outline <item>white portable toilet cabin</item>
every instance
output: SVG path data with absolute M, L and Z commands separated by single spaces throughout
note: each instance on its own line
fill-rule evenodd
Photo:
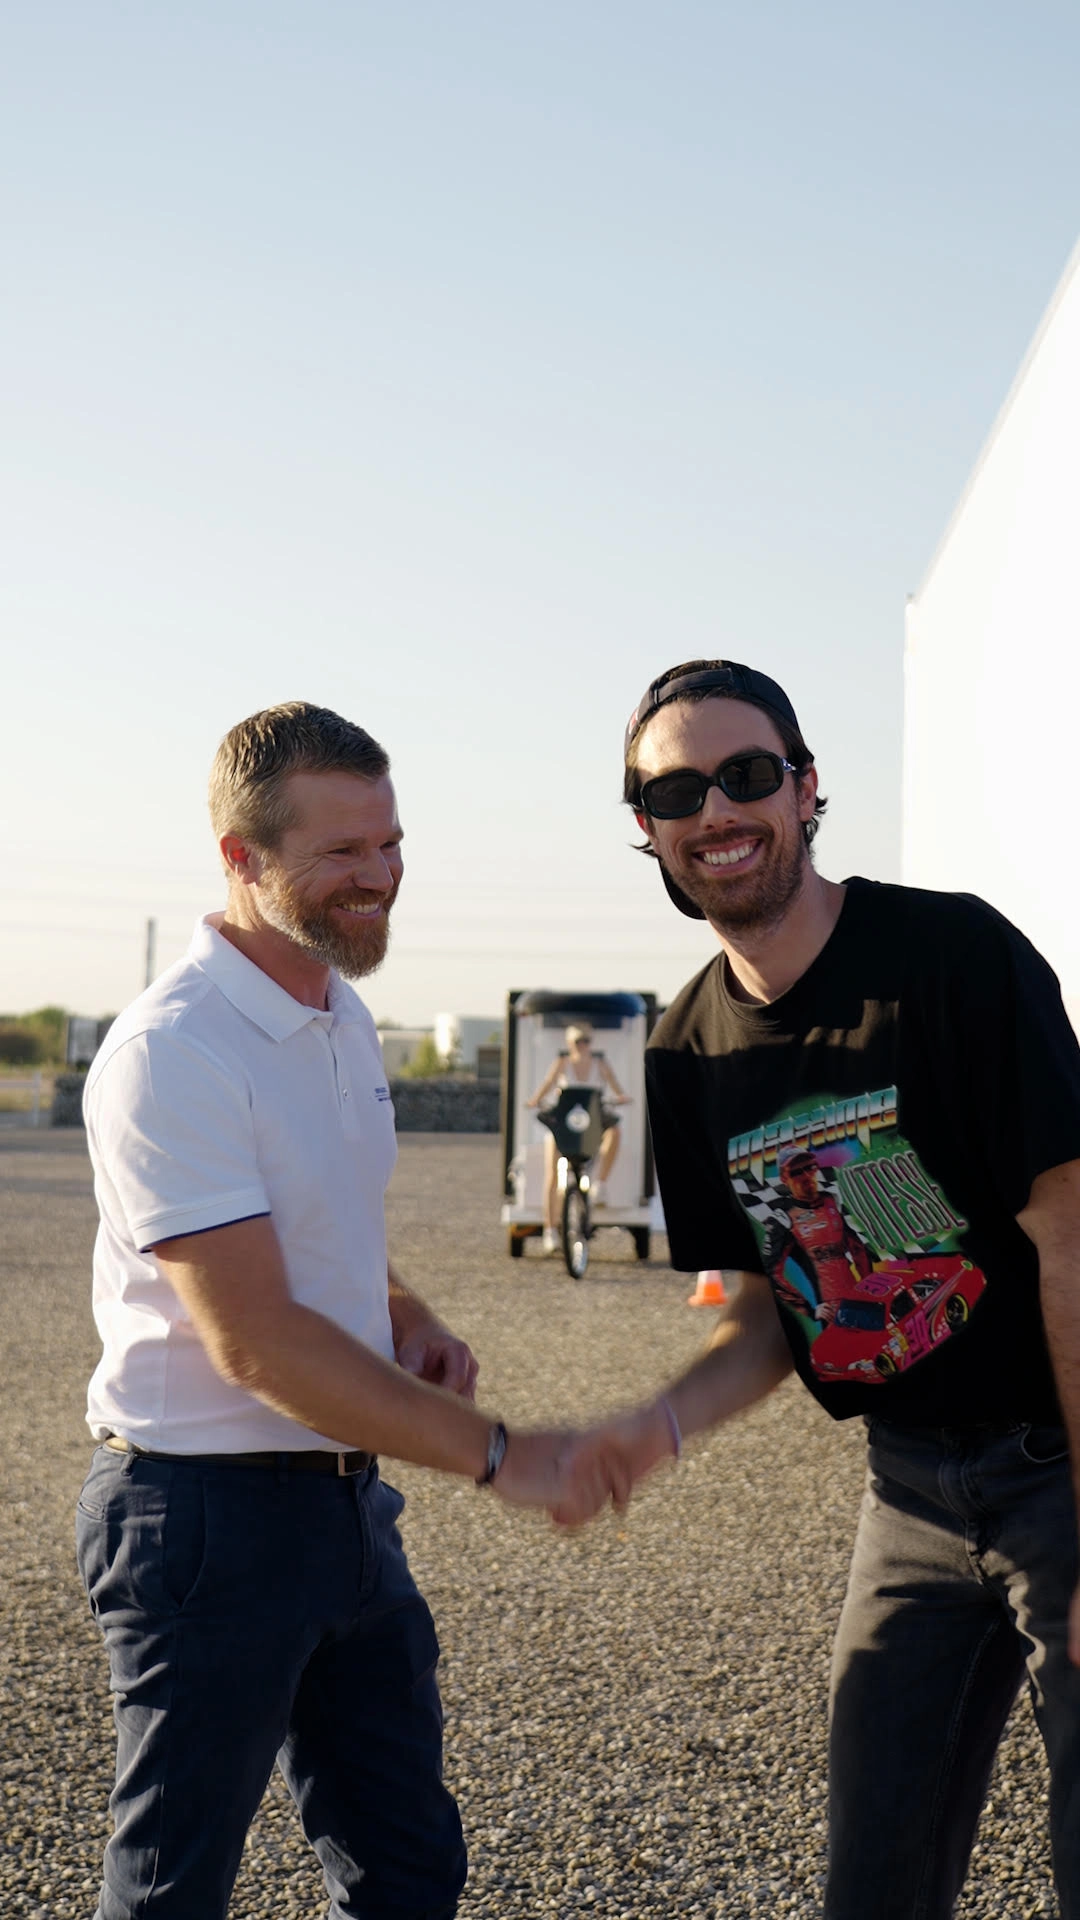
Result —
M 500 1218 L 507 1229 L 510 1257 L 521 1257 L 528 1239 L 542 1233 L 546 1129 L 526 1102 L 534 1097 L 558 1054 L 565 1048 L 565 1028 L 580 1020 L 592 1027 L 594 1051 L 604 1055 L 630 1104 L 620 1107 L 620 1148 L 606 1185 L 607 1202 L 594 1218 L 596 1228 L 623 1227 L 630 1231 L 639 1260 L 649 1257 L 651 1229 L 661 1225 L 646 1111 L 644 1073 L 644 1047 L 657 1017 L 656 998 L 652 993 L 533 990 L 512 990 L 508 996 L 502 1090 L 503 1170 L 504 1202 Z

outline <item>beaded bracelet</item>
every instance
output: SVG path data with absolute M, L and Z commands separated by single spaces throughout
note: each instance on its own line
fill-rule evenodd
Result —
M 683 1449 L 682 1434 L 677 1417 L 669 1399 L 663 1395 L 658 1398 L 658 1405 L 664 1414 L 668 1425 L 672 1441 L 674 1458 L 677 1462 L 681 1457 Z

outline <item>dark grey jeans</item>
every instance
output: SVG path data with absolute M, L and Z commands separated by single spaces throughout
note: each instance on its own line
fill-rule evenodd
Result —
M 1067 1660 L 1067 1610 L 1077 1575 L 1076 1515 L 1063 1430 L 1022 1426 L 994 1431 L 905 1430 L 875 1419 L 870 1426 L 868 1478 L 834 1656 L 830 1745 L 830 1861 L 825 1920 L 948 1920 L 960 1891 L 999 1738 L 1025 1672 L 1050 1765 L 1050 1833 L 1062 1920 L 1080 1920 L 1080 1671 Z

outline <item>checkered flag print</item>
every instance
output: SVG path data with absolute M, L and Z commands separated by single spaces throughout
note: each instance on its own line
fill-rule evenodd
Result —
M 753 1183 L 743 1176 L 734 1176 L 732 1186 L 745 1212 L 765 1231 L 773 1224 L 784 1230 L 790 1230 L 791 1222 L 786 1192 L 768 1181 Z M 827 1166 L 818 1166 L 819 1194 L 835 1198 L 846 1220 L 847 1216 L 835 1171 Z
M 927 1246 L 919 1240 L 909 1240 L 891 1247 L 880 1242 L 878 1237 L 860 1217 L 843 1189 L 839 1176 L 841 1170 L 818 1164 L 819 1193 L 835 1200 L 848 1227 L 865 1245 L 872 1258 L 895 1258 L 902 1255 L 910 1257 L 925 1255 Z M 734 1176 L 732 1185 L 742 1207 L 765 1234 L 773 1223 L 782 1230 L 791 1230 L 789 1202 L 785 1192 L 768 1181 L 753 1183 L 744 1176 Z

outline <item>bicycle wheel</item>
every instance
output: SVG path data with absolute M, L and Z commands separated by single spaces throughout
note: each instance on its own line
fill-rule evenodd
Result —
M 586 1271 L 589 1257 L 589 1239 L 591 1228 L 588 1196 L 582 1192 L 575 1176 L 568 1179 L 563 1202 L 561 1225 L 561 1237 L 565 1262 L 568 1272 L 573 1279 L 580 1280 Z

